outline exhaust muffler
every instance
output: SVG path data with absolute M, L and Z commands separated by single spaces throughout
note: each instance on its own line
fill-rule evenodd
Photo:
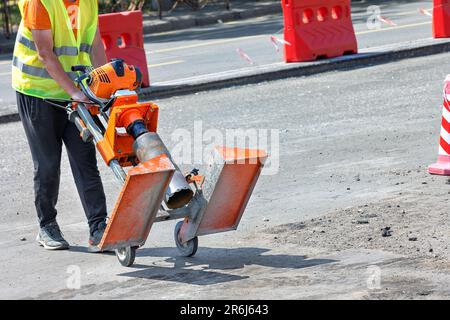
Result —
M 190 202 L 194 194 L 187 182 L 184 176 L 181 172 L 179 168 L 174 162 L 167 148 L 157 133 L 151 132 L 147 132 L 138 137 L 133 144 L 133 149 L 140 162 L 144 162 L 161 155 L 161 154 L 165 154 L 171 161 L 176 170 L 166 191 L 164 201 L 169 209 L 176 209 L 182 207 Z

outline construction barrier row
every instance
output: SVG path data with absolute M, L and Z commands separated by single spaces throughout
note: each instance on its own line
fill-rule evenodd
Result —
M 146 87 L 150 86 L 150 82 L 147 61 L 144 47 L 143 36 L 143 19 L 141 11 L 127 11 L 129 12 L 112 13 L 99 15 L 99 27 L 102 39 L 108 59 L 117 58 L 123 58 L 127 64 L 138 66 L 143 76 L 142 86 Z
M 352 21 L 350 0 L 282 0 L 282 5 L 284 18 L 285 62 L 297 62 L 310 61 L 322 58 L 330 58 L 358 52 L 357 42 Z M 433 22 L 432 29 L 434 38 L 450 38 L 450 0 L 433 0 Z

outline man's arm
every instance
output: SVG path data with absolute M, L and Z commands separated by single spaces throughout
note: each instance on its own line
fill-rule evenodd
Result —
M 52 78 L 70 95 L 72 99 L 76 100 L 90 102 L 81 91 L 77 88 L 73 82 L 66 73 L 63 68 L 57 57 L 53 51 L 53 47 L 54 45 L 51 30 L 31 30 L 40 60 L 44 65 Z
M 96 68 L 101 66 L 107 63 L 107 58 L 102 40 L 101 39 L 100 33 L 98 27 L 97 29 L 92 46 L 91 56 L 91 60 L 94 67 Z

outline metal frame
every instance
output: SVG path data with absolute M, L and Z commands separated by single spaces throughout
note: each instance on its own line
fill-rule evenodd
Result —
M 150 224 L 173 220 L 184 219 L 184 223 L 179 230 L 177 241 L 182 244 L 188 243 L 192 240 L 196 241 L 196 237 L 203 235 L 234 230 L 236 229 L 259 176 L 267 155 L 263 150 L 238 149 L 245 152 L 241 155 L 233 148 L 216 148 L 217 155 L 221 156 L 220 161 L 211 163 L 207 171 L 208 179 L 204 180 L 199 176 L 195 179 L 191 177 L 198 175 L 198 170 L 194 170 L 186 176 L 182 175 L 188 182 L 189 187 L 194 191 L 193 197 L 187 205 L 177 209 L 170 209 L 162 202 L 158 211 L 154 215 Z M 79 103 L 76 112 L 92 136 L 92 140 L 96 143 L 104 139 L 104 132 L 101 121 L 96 123 L 84 103 Z M 118 160 L 113 159 L 108 164 L 119 182 L 123 187 L 127 178 L 127 174 L 120 164 Z M 239 208 L 227 207 L 228 203 L 238 204 Z M 243 160 L 253 160 L 255 163 L 239 163 Z M 242 191 L 242 197 L 236 195 L 236 190 Z M 235 164 L 245 164 L 241 167 L 234 167 Z M 226 156 L 231 150 L 232 157 Z M 233 217 L 229 221 L 222 218 Z M 231 190 L 225 186 L 234 186 Z M 74 112 L 70 107 L 67 112 Z M 200 185 L 197 185 L 197 181 L 201 181 Z M 97 117 L 103 117 L 102 113 Z M 250 169 L 247 165 L 253 166 Z

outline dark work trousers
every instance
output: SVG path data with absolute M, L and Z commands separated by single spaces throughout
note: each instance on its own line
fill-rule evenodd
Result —
M 67 113 L 62 109 L 53 106 L 47 103 L 42 99 L 16 92 L 18 110 L 27 138 L 30 148 L 34 165 L 34 179 L 35 205 L 40 225 L 42 227 L 56 220 L 57 211 L 55 207 L 58 198 L 60 179 L 60 168 L 62 145 L 64 141 L 75 183 L 89 224 L 91 234 L 96 230 L 99 223 L 105 221 L 107 214 L 106 201 L 102 183 L 97 166 L 95 146 L 91 143 L 83 142 L 75 125 L 68 120 Z

